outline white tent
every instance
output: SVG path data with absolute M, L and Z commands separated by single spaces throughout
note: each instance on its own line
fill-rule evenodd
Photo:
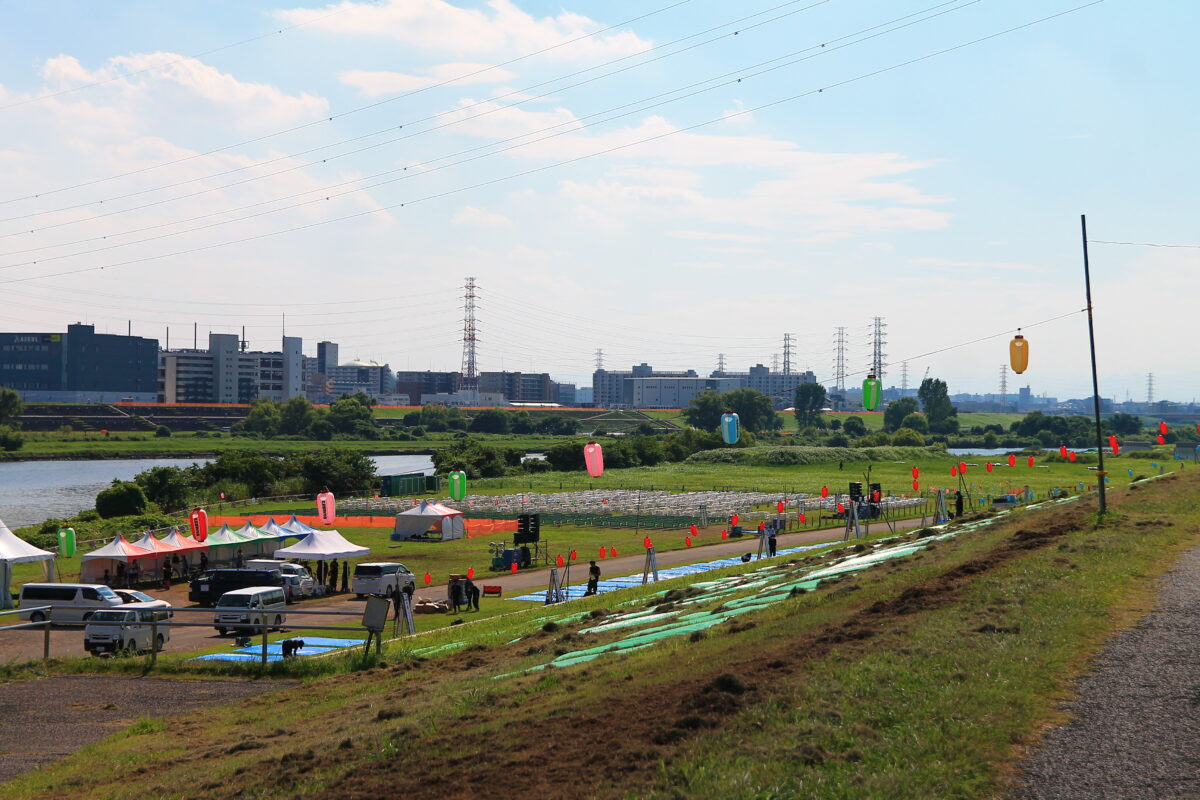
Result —
M 275 557 L 281 559 L 290 559 L 323 561 L 337 559 L 344 559 L 364 556 L 370 553 L 369 548 L 356 545 L 348 541 L 336 530 L 321 531 L 317 529 L 295 544 L 275 551 Z
M 440 531 L 442 541 L 461 538 L 465 535 L 463 512 L 437 503 L 423 501 L 419 505 L 396 515 L 393 539 L 398 540 L 420 537 L 433 530 Z
M 233 532 L 246 539 L 253 550 L 253 555 L 268 555 L 278 547 L 278 538 L 259 529 L 248 522 L 242 527 Z
M 105 570 L 109 571 L 109 582 L 115 581 L 119 565 L 125 565 L 126 569 L 132 565 L 138 565 L 138 561 L 145 563 L 148 569 L 152 569 L 155 553 L 130 543 L 121 536 L 116 536 L 113 541 L 96 550 L 81 556 L 80 582 L 102 582 Z M 150 559 L 149 563 L 144 559 Z
M 46 561 L 46 576 L 48 580 L 54 580 L 54 553 L 39 549 L 18 537 L 0 520 L 0 592 L 0 608 L 7 609 L 13 607 L 11 596 L 12 564 L 39 561 Z
M 294 513 L 290 519 L 280 527 L 299 535 L 306 535 L 317 530 L 299 521 Z
M 267 534 L 278 540 L 282 540 L 288 538 L 301 538 L 307 534 L 307 532 L 299 532 L 290 530 L 276 523 L 273 518 L 269 518 L 267 522 L 259 528 L 260 532 Z

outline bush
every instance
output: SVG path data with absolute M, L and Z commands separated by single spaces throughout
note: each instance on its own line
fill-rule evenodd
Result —
M 911 428 L 902 427 L 891 436 L 893 446 L 923 446 L 925 443 L 924 437 L 917 431 Z
M 785 466 L 818 464 L 845 461 L 912 461 L 946 455 L 944 449 L 937 447 L 871 447 L 839 448 L 802 446 L 798 447 L 762 447 L 739 449 L 710 450 L 694 454 L 687 459 L 685 463 L 725 463 L 758 466 Z
M 100 517 L 105 519 L 143 514 L 148 509 L 148 501 L 141 487 L 137 483 L 121 481 L 114 481 L 113 486 L 100 492 L 96 499 L 96 510 Z
M 163 438 L 170 437 L 172 434 L 171 430 L 165 425 L 158 425 L 155 430 L 155 434 L 154 434 L 156 438 Z
M 0 426 L 0 449 L 9 452 L 17 451 L 23 447 L 25 440 L 23 435 L 15 430 L 8 426 Z

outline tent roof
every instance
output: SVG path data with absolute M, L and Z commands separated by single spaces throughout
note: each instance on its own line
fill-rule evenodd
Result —
M 278 538 L 268 533 L 267 533 L 247 522 L 245 525 L 233 532 L 249 541 L 263 539 L 269 539 L 273 540 Z
M 429 503 L 423 500 L 420 505 L 399 513 L 397 516 L 437 517 L 456 516 L 461 516 L 463 512 L 443 505 L 439 503 Z
M 273 518 L 269 518 L 267 522 L 259 528 L 260 531 L 278 539 L 305 535 L 287 529 L 279 525 Z
M 207 544 L 195 541 L 194 538 L 180 534 L 177 529 L 173 529 L 162 541 L 174 545 L 179 551 L 207 549 Z
M 17 537 L 4 523 L 0 520 L 0 561 L 5 561 L 13 563 L 18 563 L 45 560 L 51 560 L 55 558 L 54 553 L 40 549 Z
M 294 513 L 290 519 L 281 526 L 287 530 L 302 534 L 313 533 L 315 529 L 299 521 Z
M 105 558 L 121 561 L 126 561 L 154 555 L 152 551 L 137 546 L 129 542 L 122 536 L 117 536 L 113 541 L 96 550 L 81 556 L 82 561 Z
M 235 531 L 229 528 L 228 524 L 223 524 L 220 529 L 208 536 L 205 541 L 205 544 L 211 547 L 225 545 L 239 545 L 244 544 L 249 540 Z
M 371 552 L 369 548 L 356 545 L 348 541 L 336 530 L 314 531 L 295 544 L 275 551 L 275 557 L 282 559 L 291 558 L 300 559 L 329 560 L 337 558 L 348 558 L 367 555 Z
M 142 537 L 133 543 L 133 546 L 140 547 L 149 551 L 156 552 L 178 552 L 179 548 L 171 543 L 164 540 L 156 539 L 148 530 Z

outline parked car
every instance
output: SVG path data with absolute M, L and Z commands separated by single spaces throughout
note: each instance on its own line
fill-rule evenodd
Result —
M 313 596 L 315 592 L 315 580 L 307 570 L 302 566 L 293 562 L 273 559 L 252 559 L 246 562 L 246 569 L 256 569 L 277 570 L 286 578 L 290 576 L 297 578 L 297 581 L 285 581 L 285 590 L 289 582 L 293 587 L 288 599 Z
M 152 607 L 170 609 L 174 608 L 171 604 L 165 600 L 159 599 L 138 590 L 114 588 L 113 591 L 121 600 L 123 604 L 139 604 L 148 607 Z M 167 616 L 174 616 L 172 613 Z
M 248 569 L 217 569 L 203 573 L 191 581 L 189 589 L 189 600 L 203 606 L 212 606 L 218 598 L 227 592 L 237 589 L 255 586 L 271 586 L 283 588 L 283 576 L 278 570 Z
M 403 564 L 394 562 L 367 562 L 355 565 L 351 586 L 352 591 L 360 598 L 370 594 L 391 597 L 398 591 L 403 590 L 411 597 L 415 590 L 415 577 Z
M 251 633 L 260 633 L 262 628 L 249 628 L 244 626 L 268 624 L 277 629 L 281 628 L 286 621 L 285 605 L 286 601 L 284 589 L 278 586 L 254 586 L 226 592 L 217 600 L 214 616 L 214 626 L 219 635 L 223 635 L 229 630 L 244 630 Z
M 166 622 L 170 615 L 169 607 L 149 606 L 139 603 L 132 603 L 109 609 L 101 609 L 94 612 L 84 628 L 84 647 L 93 657 L 105 654 L 116 655 L 122 653 L 131 655 L 152 649 L 160 652 L 170 638 L 169 625 L 154 625 L 155 622 Z
M 22 587 L 19 597 L 18 608 L 24 609 L 53 606 L 49 613 L 41 610 L 21 613 L 20 619 L 35 622 L 48 620 L 58 623 L 87 621 L 95 610 L 111 608 L 122 604 L 120 598 L 108 587 L 102 584 L 30 583 Z

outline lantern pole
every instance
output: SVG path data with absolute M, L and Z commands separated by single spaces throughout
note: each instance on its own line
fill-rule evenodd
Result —
M 1098 388 L 1098 381 L 1096 361 L 1092 300 L 1090 280 L 1090 271 L 1086 219 L 1086 215 L 1081 215 L 1081 226 L 1085 280 L 1093 392 L 1094 415 L 1098 449 L 1099 505 L 1099 513 L 1101 517 L 1106 513 L 1106 474 L 1104 466 L 1102 428 L 1101 423 L 1101 406 Z

